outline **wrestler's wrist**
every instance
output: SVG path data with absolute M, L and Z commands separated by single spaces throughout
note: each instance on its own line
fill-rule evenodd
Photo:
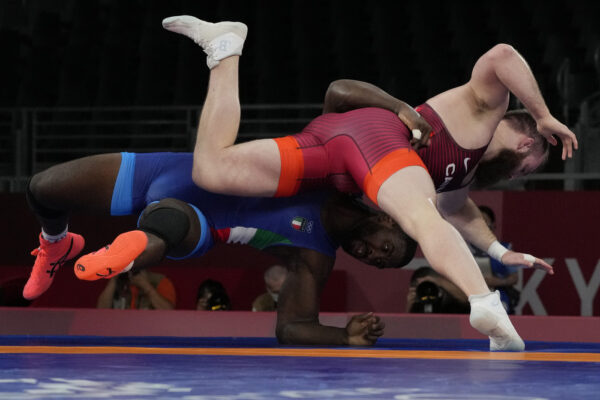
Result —
M 544 105 L 533 110 L 528 108 L 529 109 L 527 109 L 536 122 L 536 125 L 543 125 L 548 121 L 554 119 L 554 118 L 547 106 Z
M 411 106 L 406 103 L 402 101 L 398 101 L 395 107 L 394 108 L 395 113 L 397 114 L 400 119 L 404 121 L 407 117 L 411 116 L 414 114 L 418 114 Z
M 487 252 L 490 257 L 500 262 L 501 262 L 502 258 L 509 250 L 496 240 L 488 247 Z

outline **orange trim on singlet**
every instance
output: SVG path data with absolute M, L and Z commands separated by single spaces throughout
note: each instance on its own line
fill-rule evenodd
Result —
M 377 194 L 382 184 L 394 173 L 408 166 L 420 166 L 427 170 L 427 168 L 419 156 L 413 149 L 407 148 L 402 148 L 393 151 L 385 156 L 372 167 L 370 173 L 367 173 L 363 181 L 363 191 L 371 201 L 377 204 Z
M 454 351 L 402 350 L 375 350 L 365 349 L 295 348 L 176 348 L 140 347 L 89 346 L 0 346 L 0 354 L 150 354 L 179 355 L 209 355 L 232 356 L 267 356 L 290 357 L 323 357 L 356 358 L 405 359 L 453 359 L 486 360 L 544 361 L 577 362 L 600 362 L 600 353 L 523 352 Z
M 277 144 L 280 153 L 281 169 L 277 190 L 274 197 L 284 197 L 291 196 L 297 193 L 301 183 L 301 179 L 304 173 L 304 161 L 303 156 L 296 139 L 290 136 L 274 139 Z

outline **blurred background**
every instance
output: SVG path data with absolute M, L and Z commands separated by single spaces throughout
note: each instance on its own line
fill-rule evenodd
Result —
M 12 267 L 26 275 L 33 258 L 27 254 L 36 243 L 37 228 L 22 195 L 30 175 L 57 163 L 92 154 L 119 151 L 191 151 L 208 77 L 204 54 L 192 41 L 161 29 L 161 20 L 169 15 L 190 14 L 210 21 L 239 20 L 250 26 L 240 70 L 242 113 L 241 140 L 297 133 L 310 119 L 318 115 L 328 84 L 335 79 L 346 78 L 368 81 L 415 106 L 438 93 L 466 82 L 477 58 L 500 41 L 514 46 L 530 64 L 551 112 L 578 134 L 580 149 L 566 164 L 560 160 L 560 147 L 554 148 L 545 170 L 478 195 L 496 210 L 499 233 L 528 251 L 555 260 L 566 276 L 548 287 L 549 293 L 559 281 L 571 290 L 574 306 L 565 310 L 558 305 L 543 308 L 543 313 L 582 314 L 581 282 L 591 293 L 592 314 L 600 313 L 596 294 L 600 280 L 599 256 L 592 246 L 600 240 L 597 196 L 600 179 L 600 2 L 583 0 L 411 1 L 199 0 L 0 0 L 0 189 L 4 220 L 10 229 L 3 231 L 3 259 L 0 271 L 6 280 Z M 382 278 L 369 284 L 366 276 L 353 275 L 352 261 L 342 256 L 338 293 L 343 302 L 332 307 L 334 311 L 359 309 L 403 313 L 403 291 L 378 300 L 386 291 L 377 286 L 390 281 L 385 272 L 369 273 Z M 87 235 L 90 251 L 103 244 L 116 232 L 132 223 L 131 219 L 94 219 L 77 215 L 72 224 Z M 53 288 L 45 305 L 82 306 Z M 236 258 L 215 256 L 213 261 L 196 261 L 213 267 L 220 263 L 236 269 L 245 255 Z M 577 259 L 581 280 L 574 278 L 568 263 L 567 259 Z M 395 286 L 407 285 L 408 277 L 394 274 Z M 521 289 L 526 289 L 531 270 L 520 275 Z M 255 281 L 261 286 L 263 262 L 257 266 Z M 536 314 L 531 305 L 520 308 Z M 234 307 L 237 294 L 230 293 Z M 571 238 L 580 238 L 569 248 Z M 355 296 L 368 299 L 356 303 Z M 510 106 L 520 107 L 515 98 Z

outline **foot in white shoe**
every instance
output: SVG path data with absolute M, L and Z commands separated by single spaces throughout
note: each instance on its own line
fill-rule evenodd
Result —
M 243 45 L 247 34 L 247 26 L 240 22 L 231 22 L 227 21 L 216 23 L 207 22 L 194 17 L 185 15 L 171 17 L 164 19 L 162 23 L 163 27 L 168 30 L 188 37 L 201 46 L 207 55 L 207 64 L 211 69 L 218 65 L 219 61 L 230 56 L 242 54 Z
M 490 351 L 523 351 L 525 348 L 525 344 L 514 328 L 500 300 L 498 291 L 482 295 L 469 296 L 471 307 L 470 322 L 473 327 L 483 334 L 490 337 Z

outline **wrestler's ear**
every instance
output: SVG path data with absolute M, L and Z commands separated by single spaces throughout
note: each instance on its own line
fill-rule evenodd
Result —
M 534 142 L 534 139 L 530 137 L 526 136 L 519 140 L 518 146 L 517 148 L 517 152 L 529 152 Z

